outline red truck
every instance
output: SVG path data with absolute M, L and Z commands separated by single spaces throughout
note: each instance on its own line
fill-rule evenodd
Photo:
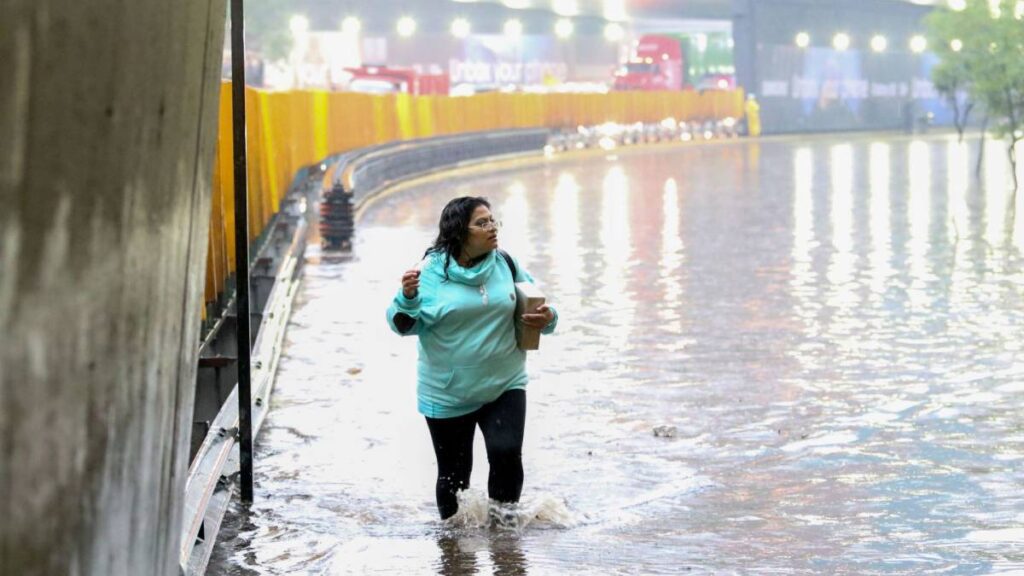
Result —
M 638 90 L 731 89 L 735 87 L 731 35 L 719 33 L 674 36 L 666 35 L 644 35 L 638 40 L 632 56 L 615 74 L 613 85 L 614 90 Z

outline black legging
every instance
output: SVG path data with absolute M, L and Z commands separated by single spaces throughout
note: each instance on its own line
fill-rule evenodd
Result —
M 497 399 L 474 412 L 460 417 L 442 419 L 426 418 L 433 444 L 437 461 L 438 475 L 436 486 L 437 504 L 442 520 L 456 514 L 458 507 L 456 492 L 468 488 L 473 464 L 473 445 L 475 430 L 478 424 L 483 434 L 489 463 L 488 494 L 491 499 L 504 503 L 517 502 L 520 497 L 523 483 L 522 452 L 526 406 L 525 390 L 511 390 L 503 394 Z

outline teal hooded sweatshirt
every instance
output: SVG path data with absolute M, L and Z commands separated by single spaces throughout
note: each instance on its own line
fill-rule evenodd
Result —
M 517 347 L 514 330 L 515 291 L 511 268 L 498 251 L 493 251 L 472 268 L 464 268 L 450 258 L 446 278 L 444 267 L 446 254 L 429 253 L 421 270 L 419 292 L 416 298 L 409 299 L 399 290 L 387 312 L 388 323 L 393 331 L 404 336 L 418 336 L 417 394 L 419 413 L 431 418 L 451 418 L 468 414 L 495 400 L 508 390 L 525 389 L 528 379 L 525 367 L 526 353 Z M 396 325 L 395 318 L 401 312 L 416 321 L 408 332 L 402 333 Z M 516 282 L 534 282 L 533 278 L 515 261 L 517 272 Z M 542 330 L 543 335 L 553 333 L 559 318 L 556 311 L 553 321 Z

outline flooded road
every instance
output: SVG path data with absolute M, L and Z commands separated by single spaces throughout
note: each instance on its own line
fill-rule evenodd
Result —
M 312 252 L 287 338 L 271 412 L 257 443 L 255 505 L 228 518 L 209 573 L 239 575 L 316 574 L 959 574 L 1024 573 L 1024 214 L 1014 219 L 1004 150 L 990 146 L 980 182 L 973 177 L 977 142 L 968 150 L 945 136 L 918 140 L 853 136 L 666 148 L 531 165 L 512 171 L 454 178 L 395 193 L 371 206 L 362 217 L 352 260 L 329 261 Z M 434 460 L 427 428 L 415 405 L 415 340 L 398 338 L 386 327 L 385 310 L 404 270 L 415 264 L 434 235 L 440 209 L 454 195 L 486 195 L 504 224 L 500 242 L 535 276 L 561 316 L 558 331 L 530 354 L 523 507 L 541 516 L 519 532 L 477 526 L 443 527 L 434 506 Z M 478 433 L 473 488 L 486 487 L 486 456 Z M 481 493 L 468 494 L 466 510 L 483 505 Z

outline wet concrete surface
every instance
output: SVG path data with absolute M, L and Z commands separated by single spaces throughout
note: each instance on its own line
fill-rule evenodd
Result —
M 1024 224 L 1012 208 L 1005 153 L 991 144 L 980 181 L 973 178 L 977 141 L 967 148 L 944 136 L 920 139 L 838 136 L 669 148 L 531 165 L 509 172 L 455 177 L 403 191 L 376 202 L 363 216 L 353 258 L 339 261 L 312 253 L 291 326 L 270 415 L 257 444 L 257 503 L 249 510 L 235 508 L 224 529 L 209 574 L 884 574 L 899 573 L 982 574 L 1024 571 L 1024 354 L 1024 274 L 1021 270 Z M 559 331 L 530 356 L 523 509 L 541 517 L 519 531 L 473 525 L 446 527 L 437 520 L 433 500 L 434 460 L 425 423 L 415 410 L 415 341 L 389 332 L 383 315 L 404 270 L 415 264 L 435 233 L 438 214 L 449 198 L 468 194 L 488 196 L 504 225 L 500 242 L 536 277 L 561 316 Z M 486 487 L 486 457 L 478 434 L 473 487 Z M 474 491 L 466 506 L 484 506 L 484 495 Z

